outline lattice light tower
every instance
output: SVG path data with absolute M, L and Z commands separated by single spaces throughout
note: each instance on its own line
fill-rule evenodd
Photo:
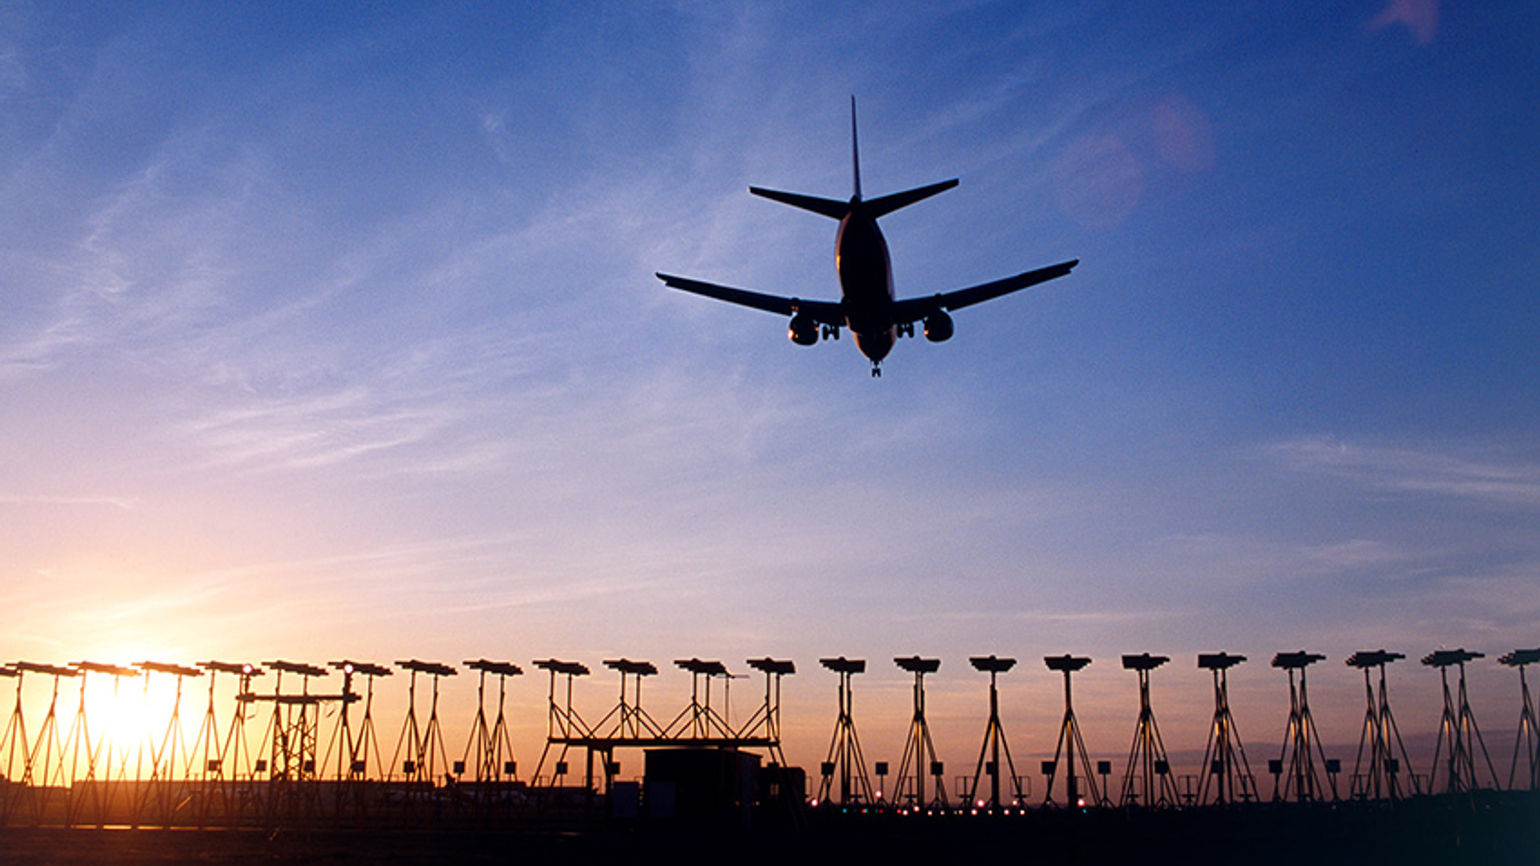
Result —
M 948 803 L 943 782 L 944 766 L 937 756 L 925 715 L 924 676 L 939 670 L 940 659 L 927 659 L 914 656 L 893 658 L 897 667 L 914 675 L 913 696 L 913 716 L 900 764 L 893 802 L 901 807 L 906 801 L 916 809 L 948 809 Z M 934 795 L 930 800 L 926 800 L 925 777 L 927 770 L 934 780 Z
M 10 714 L 4 733 L 0 738 L 0 752 L 4 759 L 3 782 L 0 786 L 0 827 L 7 824 L 16 804 L 25 788 L 19 783 L 18 772 L 25 770 L 29 743 L 26 732 L 22 698 L 23 672 L 11 665 L 0 665 L 0 678 L 13 679 L 15 687 L 14 711 Z
M 377 736 L 372 714 L 372 703 L 375 678 L 393 675 L 392 668 L 374 663 L 345 659 L 328 662 L 328 666 L 340 672 L 343 676 L 342 695 L 356 695 L 353 688 L 355 677 L 365 677 L 364 709 L 357 731 L 352 728 L 350 706 L 353 700 L 345 700 L 338 714 L 338 722 L 328 743 L 323 761 L 326 769 L 322 772 L 341 782 L 362 782 L 368 778 L 371 759 L 377 766 L 381 759 Z
M 190 754 L 191 760 L 197 760 L 201 753 L 201 770 L 204 783 L 199 825 L 204 826 L 217 815 L 228 821 L 247 804 L 242 796 L 242 780 L 251 780 L 251 750 L 244 729 L 246 703 L 240 697 L 251 692 L 251 680 L 266 673 L 253 664 L 209 660 L 197 663 L 197 667 L 208 671 L 210 679 L 206 713 Z M 224 737 L 221 742 L 215 706 L 215 685 L 220 673 L 231 674 L 237 678 L 235 709 Z
M 374 663 L 344 659 L 328 661 L 327 665 L 342 674 L 341 705 L 337 713 L 337 720 L 322 757 L 321 775 L 335 781 L 331 803 L 338 814 L 364 815 L 368 805 L 367 787 L 371 763 L 380 771 L 375 778 L 385 779 L 389 771 L 380 766 L 382 758 L 372 713 L 374 682 L 376 678 L 394 675 L 391 668 Z M 355 677 L 364 677 L 363 714 L 356 732 L 352 726 L 351 705 L 361 698 L 354 689 Z
M 513 748 L 505 717 L 505 690 L 508 677 L 522 675 L 523 670 L 513 663 L 479 659 L 463 662 L 468 668 L 478 673 L 478 711 L 462 762 L 474 768 L 474 780 L 484 785 L 497 785 L 515 779 L 517 766 L 513 758 Z M 497 677 L 498 687 L 497 716 L 489 730 L 486 720 L 485 705 L 485 690 L 486 678 L 489 674 Z
M 839 780 L 839 803 L 843 806 L 873 803 L 872 789 L 853 719 L 852 677 L 865 671 L 865 659 L 854 660 L 841 657 L 820 659 L 820 664 L 839 675 L 839 712 L 827 755 L 821 766 L 821 780 L 817 801 L 828 802 L 831 795 L 835 777 Z
M 622 739 L 661 738 L 665 736 L 664 729 L 640 706 L 643 678 L 658 675 L 659 669 L 650 661 L 633 660 L 624 658 L 603 660 L 605 666 L 618 672 L 620 676 L 618 704 L 592 726 L 596 737 Z
M 1002 806 L 1000 793 L 1000 760 L 1003 752 L 1013 793 L 1012 806 L 1024 806 L 1026 797 L 1015 769 L 999 714 L 997 675 L 1008 671 L 1017 663 L 1015 658 L 999 658 L 992 654 L 986 657 L 970 657 L 969 662 L 976 670 L 988 673 L 990 678 L 989 701 L 990 713 L 968 797 L 970 803 L 979 808 L 986 806 L 992 811 L 999 811 Z M 989 775 L 990 791 L 987 804 L 979 798 L 979 786 L 983 775 Z
M 392 771 L 399 762 L 405 780 L 432 787 L 438 783 L 440 772 L 447 773 L 450 767 L 445 743 L 437 712 L 440 682 L 444 677 L 457 675 L 457 669 L 442 663 L 411 659 L 395 661 L 396 666 L 410 672 L 409 687 L 409 706 L 392 760 Z M 429 676 L 432 690 L 428 723 L 423 727 L 419 727 L 415 710 L 415 687 L 418 674 Z
M 57 720 L 57 706 L 61 679 L 78 677 L 80 672 L 73 668 L 21 661 L 13 666 L 20 672 L 37 674 L 52 677 L 52 691 L 48 709 L 36 738 L 28 752 L 23 782 L 29 786 L 38 787 L 61 786 L 65 784 L 64 750 L 60 737 Z
M 1350 786 L 1351 795 L 1358 799 L 1399 799 L 1407 794 L 1399 777 L 1404 766 L 1409 773 L 1412 766 L 1390 707 L 1386 682 L 1386 664 L 1405 658 L 1404 654 L 1382 650 L 1356 652 L 1346 660 L 1346 665 L 1363 670 L 1366 694 L 1366 711 Z M 1412 793 L 1419 792 L 1416 774 L 1412 772 Z M 1378 670 L 1378 695 L 1375 689 L 1373 673 Z
M 151 761 L 149 784 L 143 787 L 135 817 L 145 817 L 147 808 L 156 807 L 152 817 L 158 815 L 163 826 L 170 827 L 183 799 L 176 787 L 185 783 L 187 762 L 191 757 L 184 740 L 180 711 L 185 680 L 205 675 L 202 669 L 171 663 L 140 661 L 133 665 L 144 671 L 146 694 L 153 674 L 162 674 L 172 677 L 175 684 L 174 698 L 165 733 L 159 744 L 150 743 Z
M 692 678 L 691 700 L 689 704 L 666 728 L 667 735 L 678 739 L 705 739 L 732 738 L 733 734 L 725 718 L 714 710 L 711 704 L 711 681 L 717 677 L 729 682 L 732 677 L 721 661 L 693 658 L 675 660 L 675 665 L 689 672 Z
M 1147 652 L 1136 655 L 1124 654 L 1121 659 L 1124 669 L 1135 671 L 1139 679 L 1140 710 L 1129 754 L 1119 805 L 1126 807 L 1136 805 L 1166 808 L 1178 805 L 1179 795 L 1170 768 L 1165 747 L 1154 717 L 1150 696 L 1150 672 L 1169 661 L 1168 656 L 1153 656 Z
M 259 742 L 254 752 L 245 733 L 253 679 L 266 675 L 266 671 L 254 664 L 238 662 L 239 672 L 230 670 L 238 676 L 236 703 L 224 741 L 222 763 L 229 773 L 229 778 L 232 782 L 254 779 L 258 772 L 266 772 L 266 760 L 253 755 L 261 755 L 264 744 Z M 234 668 L 238 663 L 229 663 Z
M 275 692 L 271 695 L 253 695 L 252 699 L 273 702 L 272 735 L 268 743 L 270 776 L 273 780 L 296 782 L 313 780 L 317 777 L 318 763 L 320 702 L 333 697 L 310 693 L 310 681 L 330 674 L 327 668 L 307 663 L 279 660 L 263 662 L 267 669 L 275 672 Z M 299 693 L 283 693 L 282 688 L 284 674 L 300 678 Z
M 1510 771 L 1509 790 L 1518 790 L 1521 784 L 1529 790 L 1540 790 L 1540 730 L 1537 726 L 1536 704 L 1527 683 L 1525 668 L 1540 661 L 1540 648 L 1530 649 L 1517 649 L 1498 658 L 1499 663 L 1518 669 L 1521 689 L 1522 706 Z M 1526 770 L 1525 776 L 1518 775 L 1521 764 Z
M 1060 757 L 1064 758 L 1062 765 L 1064 769 L 1066 806 L 1085 806 L 1088 802 L 1100 805 L 1103 801 L 1097 786 L 1091 762 L 1072 706 L 1071 674 L 1089 665 L 1092 660 L 1088 657 L 1076 657 L 1067 655 L 1044 657 L 1045 665 L 1051 670 L 1061 672 L 1064 678 L 1065 712 L 1060 728 L 1054 759 L 1043 763 L 1043 768 L 1046 779 L 1045 805 L 1053 805 L 1053 788 L 1061 766 Z M 1090 794 L 1089 802 L 1082 796 L 1078 786 L 1082 778 Z M 1083 773 L 1077 778 L 1076 762 L 1078 758 Z
M 1246 661 L 1246 656 L 1222 652 L 1197 655 L 1197 667 L 1212 672 L 1215 706 L 1204 755 L 1198 797 L 1199 805 L 1226 805 L 1236 801 L 1249 802 L 1257 799 L 1256 785 L 1228 700 L 1227 672 L 1231 668 Z
M 68 824 L 82 823 L 88 810 L 95 815 L 97 826 L 104 826 L 120 786 L 111 784 L 89 784 L 95 782 L 122 782 L 126 776 L 127 757 L 125 748 L 119 755 L 115 740 L 119 739 L 109 725 L 105 735 L 99 738 L 89 755 L 89 767 L 83 779 L 76 770 L 71 773 L 74 780 L 87 782 L 90 797 L 78 795 L 72 784 L 68 810 Z M 85 707 L 86 682 L 89 673 L 111 676 L 113 680 L 110 712 L 116 715 L 119 708 L 121 680 L 126 677 L 137 677 L 142 673 L 136 668 L 86 661 L 72 663 L 81 673 L 82 711 Z M 77 722 L 84 732 L 85 722 L 83 718 Z M 114 777 L 115 758 L 118 773 Z
M 1327 774 L 1333 800 L 1337 797 L 1335 782 L 1336 764 L 1327 760 L 1315 726 L 1308 699 L 1306 672 L 1308 666 L 1325 659 L 1325 655 L 1300 651 L 1276 653 L 1271 665 L 1288 673 L 1290 688 L 1290 711 L 1283 745 L 1278 762 L 1270 762 L 1270 769 L 1275 777 L 1273 800 L 1287 800 L 1292 795 L 1297 802 L 1313 802 L 1323 799 L 1326 790 L 1321 784 L 1314 758 L 1318 755 Z
M 1483 653 L 1461 649 L 1441 650 L 1429 654 L 1421 660 L 1424 665 L 1439 669 L 1442 683 L 1443 701 L 1439 735 L 1432 768 L 1429 775 L 1429 792 L 1438 793 L 1440 770 L 1444 772 L 1444 793 L 1458 793 L 1481 788 L 1474 752 L 1478 747 L 1490 774 L 1491 787 L 1497 787 L 1496 774 L 1468 701 L 1465 677 L 1465 662 L 1485 657 Z M 1458 669 L 1457 699 L 1450 691 L 1448 673 L 1450 666 Z
M 572 706 L 572 685 L 574 677 L 589 675 L 590 669 L 581 663 L 552 659 L 533 661 L 534 666 L 550 673 L 548 697 L 548 724 L 547 741 L 536 769 L 535 782 L 539 783 L 549 753 L 554 745 L 560 746 L 551 777 L 551 785 L 559 785 L 568 773 L 567 753 L 573 739 L 593 737 L 593 733 Z M 565 702 L 557 702 L 556 683 L 558 676 L 563 677 L 565 682 Z M 586 783 L 592 788 L 591 766 Z
M 79 682 L 76 710 L 64 743 L 62 758 L 68 762 L 68 768 L 63 778 L 68 780 L 69 789 L 66 793 L 66 826 L 73 826 L 82 813 L 87 798 L 81 793 L 95 781 L 95 750 L 92 746 L 87 713 L 87 687 L 91 670 L 73 661 L 69 666 L 74 669 Z
M 783 767 L 787 765 L 781 747 L 780 708 L 781 680 L 783 676 L 795 674 L 795 663 L 790 660 L 778 660 L 767 657 L 745 661 L 749 667 L 765 674 L 765 701 L 738 731 L 739 738 L 750 738 L 761 731 L 770 744 L 768 749 L 774 765 Z

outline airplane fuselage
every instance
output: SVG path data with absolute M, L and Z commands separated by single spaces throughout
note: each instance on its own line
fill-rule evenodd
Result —
M 896 337 L 896 329 L 893 314 L 894 293 L 890 255 L 884 238 L 874 218 L 867 214 L 857 198 L 852 201 L 850 211 L 839 223 L 835 244 L 836 267 L 841 288 L 845 322 L 859 350 L 875 364 L 883 360 L 893 347 Z

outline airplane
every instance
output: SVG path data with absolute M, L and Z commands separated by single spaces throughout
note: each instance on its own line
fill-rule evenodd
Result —
M 899 300 L 895 300 L 890 255 L 876 219 L 958 185 L 957 178 L 867 200 L 861 194 L 855 99 L 851 98 L 851 123 L 854 190 L 849 202 L 751 186 L 749 193 L 840 221 L 835 240 L 835 262 L 843 298 L 838 302 L 814 300 L 768 294 L 657 272 L 656 276 L 669 287 L 789 317 L 788 339 L 799 345 L 810 346 L 822 339 L 838 339 L 841 327 L 849 328 L 858 350 L 872 362 L 872 377 L 881 377 L 881 364 L 899 337 L 913 337 L 916 322 L 923 322 L 923 335 L 931 342 L 943 342 L 953 337 L 954 327 L 950 312 L 1067 275 L 1080 261 L 1076 259 L 965 288 Z

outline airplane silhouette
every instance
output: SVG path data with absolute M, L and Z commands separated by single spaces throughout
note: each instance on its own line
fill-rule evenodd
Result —
M 900 336 L 913 337 L 915 322 L 923 322 L 923 334 L 930 342 L 942 342 L 952 337 L 955 328 L 949 312 L 980 303 L 1068 274 L 1079 263 L 1076 259 L 974 286 L 927 296 L 895 300 L 891 264 L 887 246 L 876 219 L 958 185 L 957 178 L 865 201 L 861 194 L 855 100 L 851 98 L 851 119 L 854 190 L 849 202 L 750 186 L 752 194 L 839 220 L 834 256 L 843 298 L 838 302 L 809 300 L 761 293 L 662 273 L 655 274 L 669 287 L 765 311 L 791 316 L 787 337 L 797 345 L 809 346 L 823 339 L 838 339 L 841 326 L 849 328 L 858 349 L 873 363 L 872 376 L 881 376 L 880 365 Z

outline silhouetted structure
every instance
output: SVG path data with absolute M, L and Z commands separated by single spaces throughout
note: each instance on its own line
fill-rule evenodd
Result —
M 1152 656 L 1148 652 L 1137 655 L 1122 655 L 1123 668 L 1137 672 L 1139 686 L 1140 710 L 1128 758 L 1119 805 L 1126 807 L 1138 805 L 1167 808 L 1178 805 L 1179 795 L 1171 775 L 1166 750 L 1154 717 L 1150 696 L 1150 672 L 1169 661 L 1169 656 Z
M 990 795 L 987 805 L 993 812 L 1001 809 L 1000 788 L 1000 759 L 1003 752 L 1014 797 L 1010 805 L 1019 807 L 1025 804 L 1026 798 L 1020 779 L 1016 772 L 999 714 L 997 675 L 1009 671 L 1016 663 L 1015 658 L 998 658 L 993 654 L 986 657 L 971 657 L 970 662 L 975 669 L 990 674 L 989 700 L 990 712 L 968 799 L 976 808 L 985 805 L 978 797 L 981 776 L 987 774 L 990 779 Z
M 1366 698 L 1366 710 L 1350 788 L 1351 796 L 1357 799 L 1377 799 L 1384 797 L 1395 800 L 1405 795 L 1400 778 L 1403 767 L 1411 774 L 1411 793 L 1420 793 L 1418 782 L 1391 710 L 1386 682 L 1386 664 L 1405 658 L 1404 654 L 1383 650 L 1359 651 L 1350 656 L 1345 664 L 1363 670 Z M 1378 696 L 1371 674 L 1378 670 Z
M 247 666 L 215 661 L 197 662 L 198 667 L 208 672 L 207 703 L 203 719 L 189 752 L 189 777 L 192 765 L 196 764 L 203 784 L 199 787 L 201 805 L 198 810 L 200 827 L 207 825 L 217 805 L 219 815 L 232 808 L 227 798 L 228 788 L 225 783 L 224 746 L 220 737 L 220 727 L 217 716 L 216 691 L 220 673 L 242 674 Z
M 1518 669 L 1521 689 L 1521 711 L 1513 757 L 1510 769 L 1509 790 L 1516 790 L 1521 781 L 1530 790 L 1540 790 L 1540 732 L 1537 728 L 1537 718 L 1534 700 L 1527 683 L 1525 667 L 1540 661 L 1540 648 L 1515 650 L 1500 657 L 1499 663 Z M 1522 755 L 1526 774 L 1522 777 L 1518 775 Z
M 273 709 L 264 741 L 267 748 L 266 812 L 270 821 L 277 814 L 313 816 L 320 813 L 319 769 L 320 721 L 324 703 L 346 704 L 358 699 L 358 695 L 345 691 L 334 693 L 311 693 L 310 680 L 330 675 L 327 668 L 306 663 L 274 659 L 262 663 L 275 674 L 274 691 L 265 695 L 244 690 L 237 698 L 244 704 L 272 703 Z M 284 692 L 284 674 L 299 681 L 298 692 Z
M 943 783 L 944 765 L 937 757 L 925 715 L 924 675 L 939 670 L 940 659 L 924 659 L 915 656 L 893 658 L 897 667 L 914 675 L 913 696 L 913 714 L 900 764 L 897 784 L 893 794 L 893 803 L 900 805 L 907 803 L 916 809 L 924 808 L 945 810 L 949 807 Z M 927 770 L 934 780 L 934 795 L 930 800 L 926 800 L 925 777 Z
M 123 781 L 126 774 L 126 750 L 119 754 L 114 737 L 109 734 L 98 739 L 94 747 L 89 746 L 89 736 L 84 737 L 88 744 L 89 764 L 85 777 L 80 776 L 78 770 L 73 771 L 73 778 L 79 785 L 73 782 L 68 800 L 66 824 L 94 823 L 98 826 L 104 826 L 110 812 L 115 806 L 113 795 L 121 787 L 110 783 Z M 136 677 L 141 674 L 138 669 L 110 664 L 81 661 L 72 664 L 81 672 L 81 711 L 87 709 L 86 688 L 89 673 L 111 676 L 113 683 L 110 712 L 117 713 L 120 708 L 120 682 L 125 677 Z M 80 723 L 81 730 L 86 729 L 83 718 Z
M 1236 801 L 1249 802 L 1257 799 L 1256 786 L 1228 700 L 1227 670 L 1247 660 L 1245 656 L 1221 652 L 1197 655 L 1197 667 L 1212 671 L 1215 708 L 1205 749 L 1197 802 L 1201 805 L 1211 804 L 1223 806 Z
M 252 789 L 259 775 L 267 772 L 267 760 L 261 756 L 264 752 L 264 742 L 259 740 L 254 751 L 246 734 L 247 710 L 251 704 L 240 696 L 252 694 L 252 683 L 255 678 L 267 675 L 266 671 L 251 663 L 240 663 L 235 704 L 223 746 L 221 761 L 226 780 L 222 788 L 227 810 L 226 821 L 230 822 L 238 816 L 243 817 L 258 808 Z
M 67 782 L 64 766 L 64 751 L 57 725 L 57 706 L 61 679 L 79 677 L 79 672 L 72 668 L 21 661 L 14 664 L 16 670 L 23 673 L 32 673 L 51 677 L 51 695 L 47 711 L 36 738 L 26 756 L 23 780 L 33 813 L 39 821 L 46 811 L 49 795 L 49 788 L 61 786 Z
M 765 673 L 765 701 L 744 724 L 738 733 L 739 737 L 753 737 L 760 734 L 771 743 L 768 749 L 774 766 L 787 767 L 780 743 L 780 706 L 781 680 L 783 676 L 795 674 L 795 663 L 790 660 L 778 660 L 767 657 L 759 659 L 751 659 L 746 662 L 751 668 Z
M 141 789 L 139 802 L 135 810 L 135 819 L 170 827 L 178 816 L 177 812 L 187 798 L 181 792 L 187 787 L 186 764 L 190 757 L 184 740 L 180 715 L 184 680 L 205 674 L 201 669 L 170 663 L 143 661 L 134 664 L 143 671 L 146 695 L 155 673 L 173 677 L 174 697 L 165 732 L 158 744 L 150 741 L 151 756 L 149 782 Z
M 622 658 L 603 661 L 604 665 L 620 673 L 620 687 L 618 705 L 593 726 L 596 735 L 623 738 L 664 737 L 664 729 L 641 707 L 641 690 L 643 678 L 658 675 L 658 669 L 653 663 Z M 628 700 L 628 685 L 634 683 L 631 696 Z
M 1325 659 L 1324 655 L 1301 651 L 1276 653 L 1271 666 L 1287 671 L 1290 687 L 1290 712 L 1283 745 L 1278 762 L 1268 762 L 1275 781 L 1273 797 L 1275 801 L 1292 797 L 1299 802 L 1314 802 L 1323 798 L 1326 790 L 1321 784 L 1314 758 L 1318 754 L 1329 779 L 1332 797 L 1336 800 L 1335 765 L 1326 758 L 1316 730 L 1308 699 L 1306 671 L 1309 665 Z
M 148 661 L 135 668 L 79 661 L 66 668 L 24 662 L 0 671 L 17 685 L 16 707 L 0 739 L 0 814 L 9 824 L 51 828 L 115 825 L 187 828 L 358 829 L 466 829 L 559 832 L 594 826 L 606 814 L 624 821 L 681 820 L 690 815 L 758 827 L 763 819 L 798 826 L 806 789 L 801 769 L 767 766 L 743 750 L 764 747 L 779 757 L 780 679 L 796 670 L 792 662 L 765 658 L 747 662 L 766 676 L 764 702 L 738 731 L 723 735 L 733 719 L 709 694 L 709 679 L 726 675 L 713 661 L 680 666 L 699 677 L 676 736 L 668 736 L 641 710 L 640 680 L 657 672 L 648 662 L 606 661 L 622 675 L 620 704 L 596 734 L 572 710 L 571 677 L 588 673 L 576 662 L 536 663 L 552 671 L 550 749 L 575 745 L 588 751 L 588 785 L 526 788 L 514 778 L 504 683 L 518 666 L 481 659 L 465 663 L 481 675 L 464 759 L 446 763 L 438 725 L 437 686 L 426 729 L 416 725 L 415 682 L 408 687 L 407 730 L 398 748 L 412 772 L 383 764 L 370 720 L 374 677 L 391 675 L 390 669 L 351 660 L 328 663 L 343 674 L 341 693 L 319 692 L 309 680 L 328 671 L 298 662 L 272 662 L 278 681 L 270 694 L 255 694 L 250 685 L 264 671 L 250 664 L 200 661 L 196 669 Z M 1444 670 L 1445 713 L 1435 762 L 1441 794 L 1385 809 L 1420 789 L 1389 707 L 1385 665 L 1403 657 L 1385 650 L 1355 652 L 1347 664 L 1364 672 L 1365 715 L 1349 803 L 1326 810 L 1269 808 L 1180 819 L 1178 832 L 1200 835 L 1225 826 L 1244 833 L 1328 814 L 1444 827 L 1451 812 L 1466 813 L 1479 823 L 1458 830 L 1478 845 L 1536 804 L 1536 725 L 1525 665 L 1540 661 L 1539 650 L 1514 650 L 1499 661 L 1518 670 L 1523 700 L 1510 777 L 1514 791 L 1469 798 L 1462 793 L 1499 782 L 1479 775 L 1477 752 L 1485 753 L 1461 680 L 1451 683 L 1447 670 L 1481 654 L 1446 649 L 1423 660 Z M 873 791 L 855 734 L 851 677 L 866 669 L 863 660 L 824 659 L 840 676 L 840 713 L 819 799 L 860 812 L 883 812 L 888 798 L 904 811 L 949 805 L 928 725 L 926 677 L 939 670 L 940 659 L 895 658 L 896 665 L 915 675 L 910 733 L 893 790 Z M 1290 733 L 1276 766 L 1275 797 L 1310 803 L 1327 797 L 1317 774 L 1336 775 L 1321 749 L 1303 678 L 1320 656 L 1308 653 L 1279 653 L 1273 664 L 1291 673 Z M 1071 679 L 1090 659 L 1058 655 L 1044 663 L 1065 675 L 1065 715 L 1054 759 L 1043 764 L 1050 783 L 1045 806 L 1110 804 L 1112 761 L 1090 762 L 1072 705 Z M 1175 794 L 1158 768 L 1166 752 L 1152 709 L 1150 677 L 1168 658 L 1145 654 L 1123 656 L 1123 666 L 1139 673 L 1141 707 L 1120 800 L 1126 807 L 1195 802 L 1193 776 Z M 1215 719 L 1205 756 L 1204 802 L 1220 805 L 1257 798 L 1229 709 L 1225 672 L 1244 658 L 1220 653 L 1199 656 L 1199 666 L 1215 675 Z M 997 775 L 1013 762 L 999 721 L 998 674 L 1013 669 L 1014 659 L 972 658 L 973 667 L 990 674 L 990 717 L 971 788 L 965 775 L 954 793 L 968 790 L 976 812 L 1009 810 Z M 972 826 L 1128 828 L 1158 819 L 1126 810 L 1086 819 L 1046 814 L 1022 820 L 980 822 Z M 208 700 L 195 736 L 182 737 L 180 710 L 188 677 L 208 675 Z M 634 782 L 618 782 L 613 753 L 622 746 L 647 749 L 647 799 Z M 350 709 L 359 675 L 369 680 L 362 729 Z M 269 733 L 246 748 L 244 722 L 259 715 L 270 722 Z M 442 678 L 452 667 L 416 660 L 401 663 L 407 670 Z M 232 699 L 225 674 L 240 680 L 228 729 L 222 713 Z M 491 675 L 499 677 L 497 721 L 487 705 Z M 118 698 L 122 679 L 134 675 L 146 685 Z M 569 679 L 564 705 L 554 693 L 558 674 Z M 603 787 L 595 788 L 594 757 L 604 758 Z M 800 825 L 814 830 L 822 820 L 840 821 L 838 810 Z M 1335 820 L 1311 826 L 1332 834 L 1344 824 Z M 1018 806 L 1026 796 L 1011 765 Z M 322 761 L 314 761 L 318 741 L 327 744 Z M 898 826 L 881 817 L 864 826 Z M 980 786 L 986 771 L 992 779 L 990 794 Z M 1058 774 L 1075 779 L 1055 790 Z M 113 676 L 111 701 L 102 677 Z
M 397 661 L 396 665 L 410 673 L 408 710 L 392 761 L 393 771 L 405 748 L 407 757 L 400 764 L 404 780 L 417 783 L 417 787 L 430 789 L 438 784 L 440 771 L 447 774 L 450 765 L 437 711 L 440 681 L 443 677 L 457 675 L 457 670 L 448 664 L 413 660 Z M 415 708 L 415 686 L 418 673 L 430 677 L 432 689 L 429 718 L 426 726 L 419 729 Z
M 844 806 L 872 803 L 874 799 L 866 766 L 853 720 L 851 677 L 865 671 L 865 661 L 848 659 L 842 657 L 819 659 L 822 665 L 839 675 L 839 712 L 827 755 L 821 766 L 821 780 L 817 801 L 829 802 L 834 778 L 839 778 L 839 803 Z
M 5 765 L 3 783 L 0 783 L 0 825 L 8 824 L 15 804 L 25 789 L 18 779 L 18 768 L 25 770 L 29 741 L 26 732 L 22 698 L 23 672 L 12 666 L 0 666 L 0 678 L 8 678 L 13 680 L 15 687 L 14 709 L 10 715 L 4 733 L 0 737 L 0 752 L 4 754 Z
M 77 662 L 70 665 L 76 672 L 79 687 L 75 712 L 63 745 L 61 764 L 67 761 L 68 767 L 61 776 L 61 783 L 72 786 L 65 796 L 65 824 L 70 827 L 78 820 L 86 798 L 77 795 L 72 783 L 76 779 L 94 779 L 95 771 L 94 760 L 95 756 L 90 736 L 87 711 L 87 686 L 90 669 Z
M 523 674 L 522 669 L 513 663 L 480 659 L 464 661 L 466 667 L 478 673 L 477 712 L 461 763 L 461 767 L 470 767 L 482 797 L 492 796 L 504 781 L 514 780 L 517 767 L 513 757 L 513 748 L 505 717 L 505 691 L 507 677 Z M 485 708 L 485 687 L 488 674 L 496 676 L 498 683 L 497 716 L 490 728 L 487 723 Z
M 721 661 L 692 658 L 675 660 L 675 665 L 691 674 L 692 680 L 690 701 L 687 707 L 678 714 L 665 729 L 666 735 L 676 739 L 732 739 L 735 735 L 724 717 L 711 706 L 711 682 L 715 677 L 728 681 L 732 677 Z
M 1064 681 L 1065 711 L 1059 733 L 1053 760 L 1043 762 L 1043 772 L 1046 777 L 1045 805 L 1054 805 L 1053 796 L 1054 784 L 1061 766 L 1064 767 L 1066 806 L 1082 806 L 1087 804 L 1080 794 L 1076 768 L 1077 757 L 1083 770 L 1082 777 L 1091 795 L 1090 803 L 1101 805 L 1102 797 L 1097 788 L 1090 759 L 1073 709 L 1071 683 L 1071 674 L 1089 665 L 1092 660 L 1087 657 L 1075 657 L 1067 655 L 1045 657 L 1044 662 L 1049 669 L 1062 672 Z
M 381 757 L 372 711 L 375 678 L 394 675 L 392 669 L 379 664 L 343 659 L 328 662 L 328 666 L 341 672 L 343 678 L 342 695 L 354 695 L 354 677 L 362 676 L 365 680 L 364 710 L 357 731 L 353 730 L 351 719 L 351 700 L 342 700 L 336 724 L 323 756 L 323 775 L 329 773 L 337 783 L 335 807 L 338 814 L 360 813 L 365 807 L 364 781 L 369 778 L 371 763 L 375 765 L 376 777 L 385 775 L 380 768 Z
M 1429 792 L 1438 792 L 1440 775 L 1443 770 L 1443 790 L 1447 793 L 1465 792 L 1481 787 L 1477 774 L 1475 751 L 1478 747 L 1491 776 L 1492 787 L 1497 787 L 1496 774 L 1468 702 L 1465 677 L 1465 663 L 1478 658 L 1483 658 L 1485 654 L 1461 649 L 1434 651 L 1421 660 L 1424 665 L 1438 668 L 1441 677 L 1443 701 L 1439 735 L 1429 779 Z M 1458 669 L 1457 699 L 1450 691 L 1448 673 L 1450 666 Z
M 551 785 L 560 785 L 568 772 L 567 753 L 574 740 L 591 737 L 592 733 L 572 706 L 572 683 L 574 677 L 590 675 L 589 669 L 581 663 L 548 659 L 533 661 L 535 667 L 549 671 L 550 677 L 548 700 L 548 718 L 547 741 L 536 769 L 535 784 L 540 784 L 546 760 L 553 746 L 559 746 L 560 750 L 553 765 L 553 770 L 549 781 Z M 556 696 L 556 680 L 559 675 L 565 680 L 565 698 L 559 703 Z M 592 785 L 592 763 L 590 754 L 587 784 Z

